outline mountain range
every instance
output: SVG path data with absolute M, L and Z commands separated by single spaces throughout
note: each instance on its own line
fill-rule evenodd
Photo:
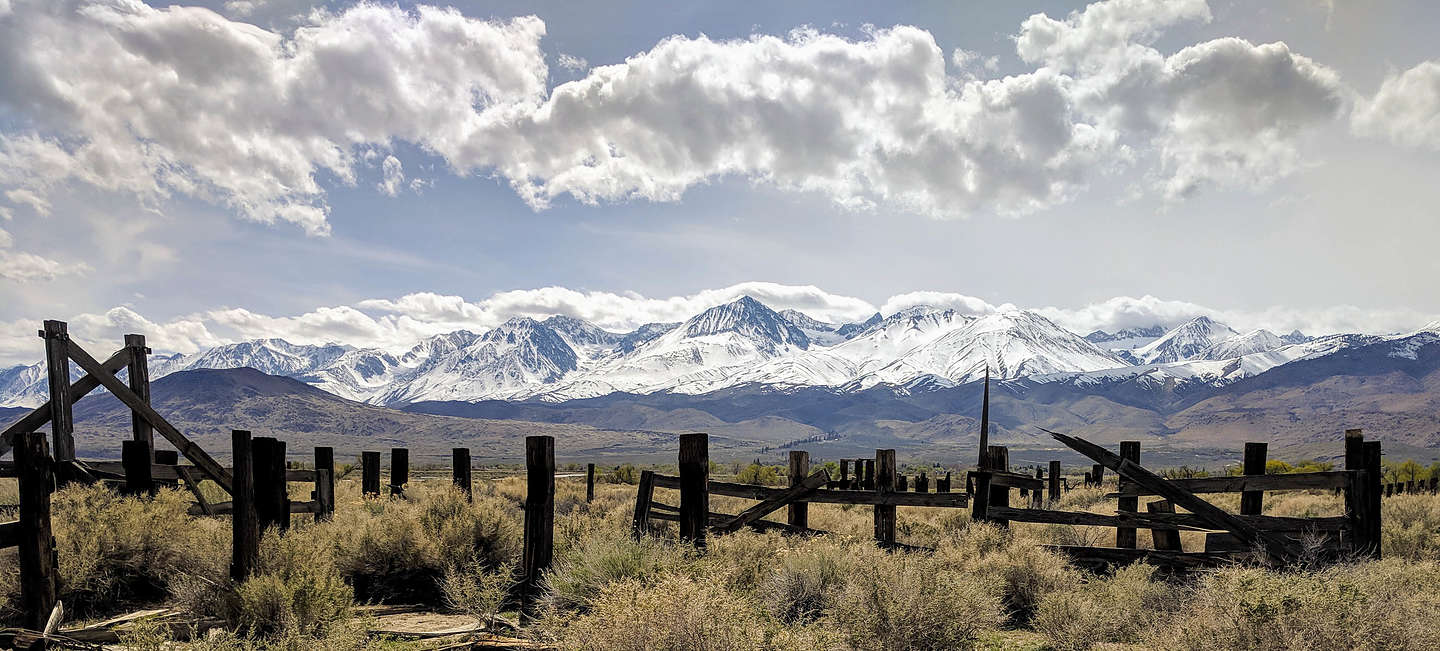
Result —
M 425 402 L 531 401 L 557 403 L 620 394 L 702 395 L 733 388 L 757 387 L 781 392 L 806 387 L 847 394 L 884 386 L 912 393 L 960 386 L 988 375 L 997 380 L 1027 379 L 1035 384 L 1165 386 L 1175 396 L 1199 386 L 1217 387 L 1266 372 L 1284 364 L 1331 355 L 1353 347 L 1408 337 L 1343 334 L 1312 338 L 1296 332 L 1281 337 L 1264 329 L 1241 333 L 1204 315 L 1170 329 L 1155 326 L 1081 336 L 1032 311 L 1009 309 L 977 316 L 937 307 L 917 306 L 857 323 L 829 324 L 792 309 L 779 312 L 748 296 L 703 311 L 681 323 L 651 323 L 625 333 L 607 331 L 581 319 L 560 315 L 543 319 L 515 318 L 480 333 L 460 330 L 427 338 L 401 354 L 340 344 L 296 345 L 281 339 L 263 339 L 224 345 L 187 355 L 154 355 L 150 364 L 152 380 L 194 369 L 254 368 L 267 374 L 289 377 L 339 397 L 375 405 L 400 407 Z M 48 397 L 43 363 L 0 370 L 0 406 L 37 406 Z

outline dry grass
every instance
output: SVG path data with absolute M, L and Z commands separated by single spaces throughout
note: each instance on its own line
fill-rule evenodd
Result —
M 1041 544 L 1113 544 L 1114 529 L 1014 524 L 1009 530 L 971 522 L 964 509 L 901 508 L 899 530 L 902 542 L 935 548 L 933 553 L 883 552 L 871 544 L 872 512 L 867 506 L 810 505 L 810 524 L 835 535 L 804 538 L 746 532 L 713 538 L 705 555 L 677 543 L 670 523 L 638 543 L 629 537 L 634 486 L 600 483 L 594 503 L 585 504 L 583 480 L 557 481 L 555 565 L 545 580 L 540 619 L 526 628 L 526 635 L 567 648 L 660 649 L 840 648 L 847 649 L 1033 648 L 1082 649 L 1118 645 L 1151 648 L 1440 648 L 1440 497 L 1404 496 L 1385 500 L 1384 562 L 1362 562 L 1309 571 L 1235 567 L 1164 581 L 1144 565 L 1101 576 L 1077 569 Z M 188 644 L 188 648 L 360 649 L 403 645 L 369 639 L 348 607 L 356 601 L 419 602 L 470 614 L 486 624 L 497 613 L 508 573 L 518 559 L 524 483 L 518 476 L 478 482 L 472 504 L 442 481 L 415 482 L 403 500 L 361 498 L 355 481 L 340 482 L 335 520 L 318 524 L 299 514 L 287 535 L 264 537 L 260 572 L 239 587 L 228 581 L 229 522 L 185 515 L 188 494 L 166 490 L 153 500 L 126 498 L 100 488 L 68 487 L 55 496 L 54 516 L 63 595 L 72 612 L 100 616 L 160 602 L 230 620 L 231 631 Z M 1267 514 L 1318 517 L 1343 512 L 1342 498 L 1326 493 L 1272 493 L 1265 496 Z M 1071 491 L 1054 508 L 1105 513 L 1115 509 L 1104 488 Z M 0 616 L 14 620 L 14 551 L 0 553 Z M 130 635 L 134 648 L 175 648 L 162 631 L 140 627 Z M 735 513 L 751 502 L 716 496 L 711 509 Z M 675 504 L 675 491 L 656 490 L 656 500 Z M 1233 509 L 1239 498 L 1219 495 L 1213 501 Z M 1186 548 L 1198 549 L 1204 539 L 1186 533 Z

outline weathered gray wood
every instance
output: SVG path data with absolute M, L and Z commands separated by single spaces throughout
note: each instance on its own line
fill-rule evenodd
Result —
M 1277 564 L 1284 564 L 1293 559 L 1301 557 L 1301 550 L 1294 542 L 1276 533 L 1258 530 L 1219 508 L 1187 491 L 1180 489 L 1135 463 L 1082 439 L 1040 428 L 1062 443 L 1147 489 L 1168 499 L 1180 508 L 1184 508 L 1214 527 L 1231 532 L 1246 542 L 1263 548 L 1268 557 Z
M 127 377 L 128 385 L 138 398 L 146 404 L 150 404 L 150 380 L 148 366 L 148 355 L 152 351 L 147 347 L 145 335 L 128 334 L 124 336 L 125 345 L 131 352 Z M 153 454 L 154 447 L 153 430 L 148 422 L 141 416 L 132 412 L 132 438 L 137 441 L 144 441 Z
M 391 448 L 390 497 L 403 497 L 405 487 L 408 482 L 408 448 Z
M 1065 554 L 1074 562 L 1088 566 L 1125 565 L 1136 562 L 1145 562 L 1156 566 L 1182 570 L 1209 567 L 1233 562 L 1234 556 L 1228 553 L 1184 552 L 1077 546 L 1047 545 L 1046 548 Z
M 148 442 L 141 440 L 127 440 L 122 442 L 122 464 L 125 470 L 125 492 L 131 495 L 154 494 L 156 487 L 151 474 L 152 465 L 152 454 Z
M 802 451 L 792 451 L 788 454 L 790 483 L 792 487 L 800 484 L 809 474 L 810 462 L 808 452 Z M 790 525 L 803 529 L 808 528 L 808 505 L 801 501 L 796 501 L 789 504 L 787 512 L 787 521 Z
M 51 525 L 51 492 L 55 482 L 54 462 L 48 452 L 44 434 L 28 432 L 18 435 L 14 452 L 18 477 L 20 538 L 17 551 L 19 570 L 22 622 L 27 629 L 43 630 L 58 597 L 58 567 Z
M 1183 551 L 1181 539 L 1178 528 L 1174 527 L 1151 526 L 1153 548 L 1160 551 L 1173 551 L 1178 552 Z M 1175 513 L 1173 504 L 1166 500 L 1147 502 L 1147 510 L 1150 514 Z
M 8 522 L 0 523 L 0 549 L 5 549 L 19 545 L 22 539 L 22 531 L 21 524 L 18 520 Z
M 679 440 L 680 509 L 679 536 L 702 550 L 706 547 L 706 534 L 709 510 L 708 485 L 709 458 L 708 453 L 708 435 L 701 433 L 680 435 Z
M 555 483 L 554 450 L 554 438 L 550 436 L 526 436 L 527 492 L 525 502 L 524 536 L 522 551 L 522 589 L 523 601 L 529 606 L 538 595 L 542 576 L 551 566 L 553 554 L 554 502 Z
M 289 507 L 287 483 L 284 479 L 284 443 L 272 437 L 254 437 L 251 443 L 253 470 L 254 501 L 257 517 L 258 527 L 262 533 L 272 527 L 284 530 L 288 528 L 289 520 Z
M 72 398 L 69 394 L 70 384 L 68 325 L 63 321 L 45 320 L 39 335 L 45 342 L 48 386 L 51 410 L 51 423 L 54 459 L 58 462 L 64 462 L 75 458 L 73 434 Z
M 315 522 L 330 520 L 333 516 L 334 510 L 334 484 L 335 478 L 334 471 L 333 448 L 324 446 L 316 446 L 313 451 L 315 470 L 313 498 L 319 506 L 315 514 Z M 291 471 L 287 471 L 286 475 L 287 481 L 294 481 L 291 477 Z
M 1251 490 L 1267 491 L 1288 490 L 1324 490 L 1344 487 L 1349 481 L 1345 471 L 1325 471 L 1320 472 L 1249 476 L 1235 476 L 1175 479 L 1166 480 L 1168 485 L 1192 493 L 1230 493 Z M 1156 494 L 1145 488 L 1128 482 L 1122 491 L 1108 493 L 1105 497 L 1144 496 Z
M 970 505 L 970 496 L 963 493 L 892 493 L 883 495 L 870 491 L 832 489 L 818 491 L 806 497 L 805 501 L 809 503 L 849 504 L 854 505 L 884 505 L 922 507 L 962 508 Z M 712 480 L 708 482 L 709 494 L 759 500 L 766 499 L 784 489 Z M 679 478 L 672 475 L 654 474 L 654 485 L 659 488 L 679 489 Z
M 36 431 L 50 421 L 53 411 L 52 404 L 49 400 L 0 432 L 0 457 L 9 452 L 13 446 L 13 439 L 18 433 Z M 68 391 L 72 405 L 100 386 L 99 381 L 88 373 L 70 386 Z M 102 368 L 112 374 L 125 367 L 129 360 L 131 352 L 129 349 L 121 349 L 103 363 Z
M 977 469 L 982 471 L 994 469 L 990 460 L 988 439 L 989 433 L 989 373 L 987 364 L 984 373 L 984 379 L 978 450 Z
M 259 521 L 255 506 L 255 495 L 253 453 L 251 432 L 243 430 L 233 430 L 232 435 L 232 450 L 234 486 L 231 492 L 234 509 L 232 513 L 232 553 L 231 576 L 234 581 L 242 581 L 251 575 L 258 562 L 259 532 Z
M 648 532 L 649 528 L 650 512 L 656 475 L 653 471 L 643 470 L 640 476 L 637 488 L 637 495 L 632 526 L 632 536 L 638 540 Z M 679 479 L 676 477 L 672 488 L 679 488 Z M 678 519 L 678 506 L 676 510 Z
M 875 465 L 876 469 L 876 481 L 875 492 L 882 495 L 894 493 L 896 486 L 896 458 L 894 449 L 881 449 L 876 451 Z M 896 539 L 896 507 L 892 505 L 877 505 L 873 507 L 874 533 L 875 539 L 882 543 L 894 543 Z
M 587 504 L 593 502 L 595 489 L 595 463 L 588 463 L 586 471 L 586 500 Z
M 380 451 L 362 451 L 362 495 L 378 497 L 380 493 Z
M 1244 447 L 1243 466 L 1243 474 L 1249 476 L 1266 475 L 1267 444 L 1263 442 L 1247 442 Z M 1260 515 L 1263 511 L 1263 491 L 1251 490 L 1242 493 L 1240 505 L 1240 513 L 1244 515 Z
M 778 494 L 743 511 L 730 520 L 712 528 L 717 533 L 733 533 L 753 521 L 761 519 L 766 515 L 813 492 L 829 480 L 828 470 L 821 468 L 797 484 L 782 491 Z
M 1061 462 L 1057 460 L 1053 460 L 1049 462 L 1049 492 L 1048 497 L 1051 502 L 1057 502 L 1061 496 L 1061 480 L 1060 476 L 1061 470 Z
M 181 453 L 227 492 L 231 491 L 231 480 L 227 471 L 222 467 L 201 448 L 187 438 L 148 405 L 141 401 L 125 384 L 120 382 L 113 374 L 105 372 L 98 362 L 79 346 L 70 341 L 68 348 L 70 358 L 90 375 L 95 376 L 104 387 L 134 412 L 141 415 Z
M 988 454 L 992 473 L 989 490 L 988 501 L 990 507 L 1008 507 L 1010 487 L 1004 485 L 1006 475 L 999 473 L 1009 473 L 1008 450 L 1005 446 L 990 446 Z M 997 518 L 993 512 L 988 515 L 988 521 L 1001 527 L 1008 527 L 1008 522 L 1001 518 Z M 1017 474 L 1016 476 L 1028 481 L 1034 481 L 1029 477 Z
M 473 468 L 469 448 L 458 447 L 452 449 L 452 483 L 463 492 L 466 497 L 467 501 L 473 501 Z M 593 479 L 593 464 L 590 464 L 591 475 Z M 587 502 L 589 497 L 587 494 Z
M 1135 528 L 1127 527 L 1116 527 L 1116 547 L 1134 549 L 1137 545 L 1137 532 Z M 1120 457 L 1138 465 L 1140 461 L 1141 446 L 1139 441 L 1121 441 L 1120 446 Z M 1117 511 L 1135 513 L 1138 509 L 1138 497 L 1120 497 L 1117 503 Z M 1117 486 L 1122 487 L 1128 483 L 1123 475 L 1117 479 Z

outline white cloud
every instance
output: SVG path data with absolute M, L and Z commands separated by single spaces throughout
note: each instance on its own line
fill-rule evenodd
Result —
M 1423 62 L 1398 74 L 1392 74 L 1385 79 L 1374 97 L 1359 104 L 1353 118 L 1353 126 L 1359 133 L 1387 138 L 1398 145 L 1440 150 L 1440 60 Z
M 1180 198 L 1208 184 L 1259 186 L 1299 167 L 1298 139 L 1344 110 L 1348 96 L 1335 74 L 1277 43 L 1259 46 L 1235 39 L 1209 40 L 1165 57 L 1150 45 L 1169 25 L 1211 18 L 1204 1 L 1107 0 L 1058 20 L 1038 14 L 1024 21 L 1015 46 L 1034 71 L 990 80 L 977 75 L 977 54 L 957 49 L 951 58 L 961 75 L 946 75 L 946 57 L 927 30 L 906 26 L 871 30 L 859 41 L 809 30 L 724 41 L 673 36 L 618 64 L 593 67 L 581 78 L 546 91 L 549 70 L 539 43 L 546 26 L 536 17 L 487 22 L 425 5 L 410 11 L 364 3 L 338 12 L 314 11 L 292 32 L 273 32 L 195 7 L 152 8 L 138 3 L 23 0 L 0 23 L 0 102 L 19 110 L 24 129 L 0 135 L 0 185 L 42 196 L 62 183 L 77 181 L 136 195 L 152 206 L 177 193 L 224 204 L 249 220 L 293 222 L 315 235 L 329 232 L 322 174 L 354 184 L 356 161 L 378 146 L 406 140 L 441 158 L 457 173 L 498 174 L 536 210 L 567 194 L 581 202 L 676 201 L 689 188 L 727 177 L 823 196 L 851 208 L 887 207 L 945 219 L 979 213 L 1023 214 L 1065 202 L 1097 175 L 1136 165 L 1167 196 Z M 589 63 L 562 53 L 556 65 L 578 71 Z M 268 3 L 234 2 L 232 12 L 248 12 Z M 380 192 L 398 192 L 399 183 L 381 183 Z
M 962 294 L 936 291 L 915 291 L 899 294 L 891 297 L 878 309 L 882 315 L 888 316 L 906 308 L 922 305 L 943 308 L 953 309 L 962 314 L 977 316 L 993 313 L 1006 306 L 995 306 L 979 298 Z
M 382 163 L 382 179 L 378 186 L 381 192 L 393 198 L 403 186 L 405 179 L 402 163 L 394 155 L 388 155 Z
M 563 53 L 557 56 L 557 65 L 566 70 L 577 73 L 582 73 L 589 69 L 590 65 L 586 59 L 568 54 Z
M 31 190 L 23 188 L 18 188 L 5 192 L 5 196 L 8 200 L 17 205 L 28 205 L 36 213 L 42 216 L 48 216 L 51 210 L 51 205 L 48 200 Z
M 84 275 L 94 269 L 83 263 L 66 264 L 31 253 L 7 250 L 14 246 L 14 237 L 7 231 L 0 228 L 0 278 L 15 283 L 27 283 L 41 281 L 49 281 L 65 275 Z
M 533 17 L 491 22 L 466 18 L 454 9 L 420 7 L 411 12 L 366 3 L 338 13 L 316 13 L 289 38 L 197 7 L 152 8 L 137 2 L 23 2 L 0 22 L 0 58 L 8 62 L 0 76 L 0 103 L 18 109 L 32 129 L 0 135 L 0 183 L 41 195 L 63 182 L 80 181 L 156 203 L 176 192 L 224 204 L 251 220 L 293 222 L 314 235 L 329 232 L 323 190 L 316 177 L 322 171 L 353 184 L 358 146 L 401 139 L 439 150 L 451 148 L 488 119 L 486 109 L 516 101 L 531 101 L 543 93 L 546 71 L 539 45 L 544 23 Z

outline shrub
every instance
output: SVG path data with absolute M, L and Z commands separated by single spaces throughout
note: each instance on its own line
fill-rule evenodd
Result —
M 546 574 L 543 580 L 552 606 L 562 610 L 588 610 L 608 585 L 625 580 L 637 585 L 645 585 L 658 579 L 663 573 L 677 569 L 684 563 L 689 552 L 675 545 L 650 537 L 638 541 L 625 537 L 611 537 L 589 541 L 555 562 L 552 571 Z
M 775 467 L 762 465 L 758 463 L 753 463 L 740 471 L 736 476 L 736 482 L 759 485 L 774 485 L 779 483 L 782 476 Z
M 983 631 L 995 628 L 1004 619 L 998 596 L 974 576 L 941 568 L 921 555 L 876 553 L 873 557 L 853 560 L 846 574 L 846 584 L 833 609 L 830 619 L 854 649 L 945 649 L 971 646 Z
M 341 578 L 329 549 L 314 544 L 313 536 L 301 532 L 282 535 L 265 534 L 261 540 L 260 561 L 255 574 L 238 585 L 226 617 L 233 627 L 253 635 L 265 637 L 286 634 L 313 637 L 322 637 L 336 624 L 347 620 L 354 597 L 351 588 Z
M 1102 643 L 1137 644 L 1163 613 L 1173 609 L 1175 591 L 1164 583 L 1153 580 L 1154 567 L 1143 564 L 1135 564 L 1118 571 L 1109 578 L 1094 577 L 1087 583 L 1074 585 L 1042 595 L 1031 624 L 1058 651 L 1081 651 Z
M 475 618 L 478 623 L 493 631 L 496 617 L 500 612 L 515 578 L 515 566 L 505 563 L 495 568 L 488 567 L 485 561 L 478 557 L 472 557 L 468 562 L 447 568 L 442 586 L 446 606 L 454 611 L 467 614 Z
M 783 556 L 776 571 L 761 587 L 761 600 L 771 615 L 788 624 L 807 623 L 819 618 L 833 603 L 844 583 L 843 550 L 831 545 L 815 544 Z
M 564 631 L 560 646 L 572 649 L 594 649 L 646 651 L 652 649 L 735 650 L 768 648 L 767 638 L 774 635 L 774 629 L 753 604 L 719 586 L 672 574 L 652 586 L 633 579 L 624 579 L 607 585 L 594 597 L 591 612 L 576 618 Z

